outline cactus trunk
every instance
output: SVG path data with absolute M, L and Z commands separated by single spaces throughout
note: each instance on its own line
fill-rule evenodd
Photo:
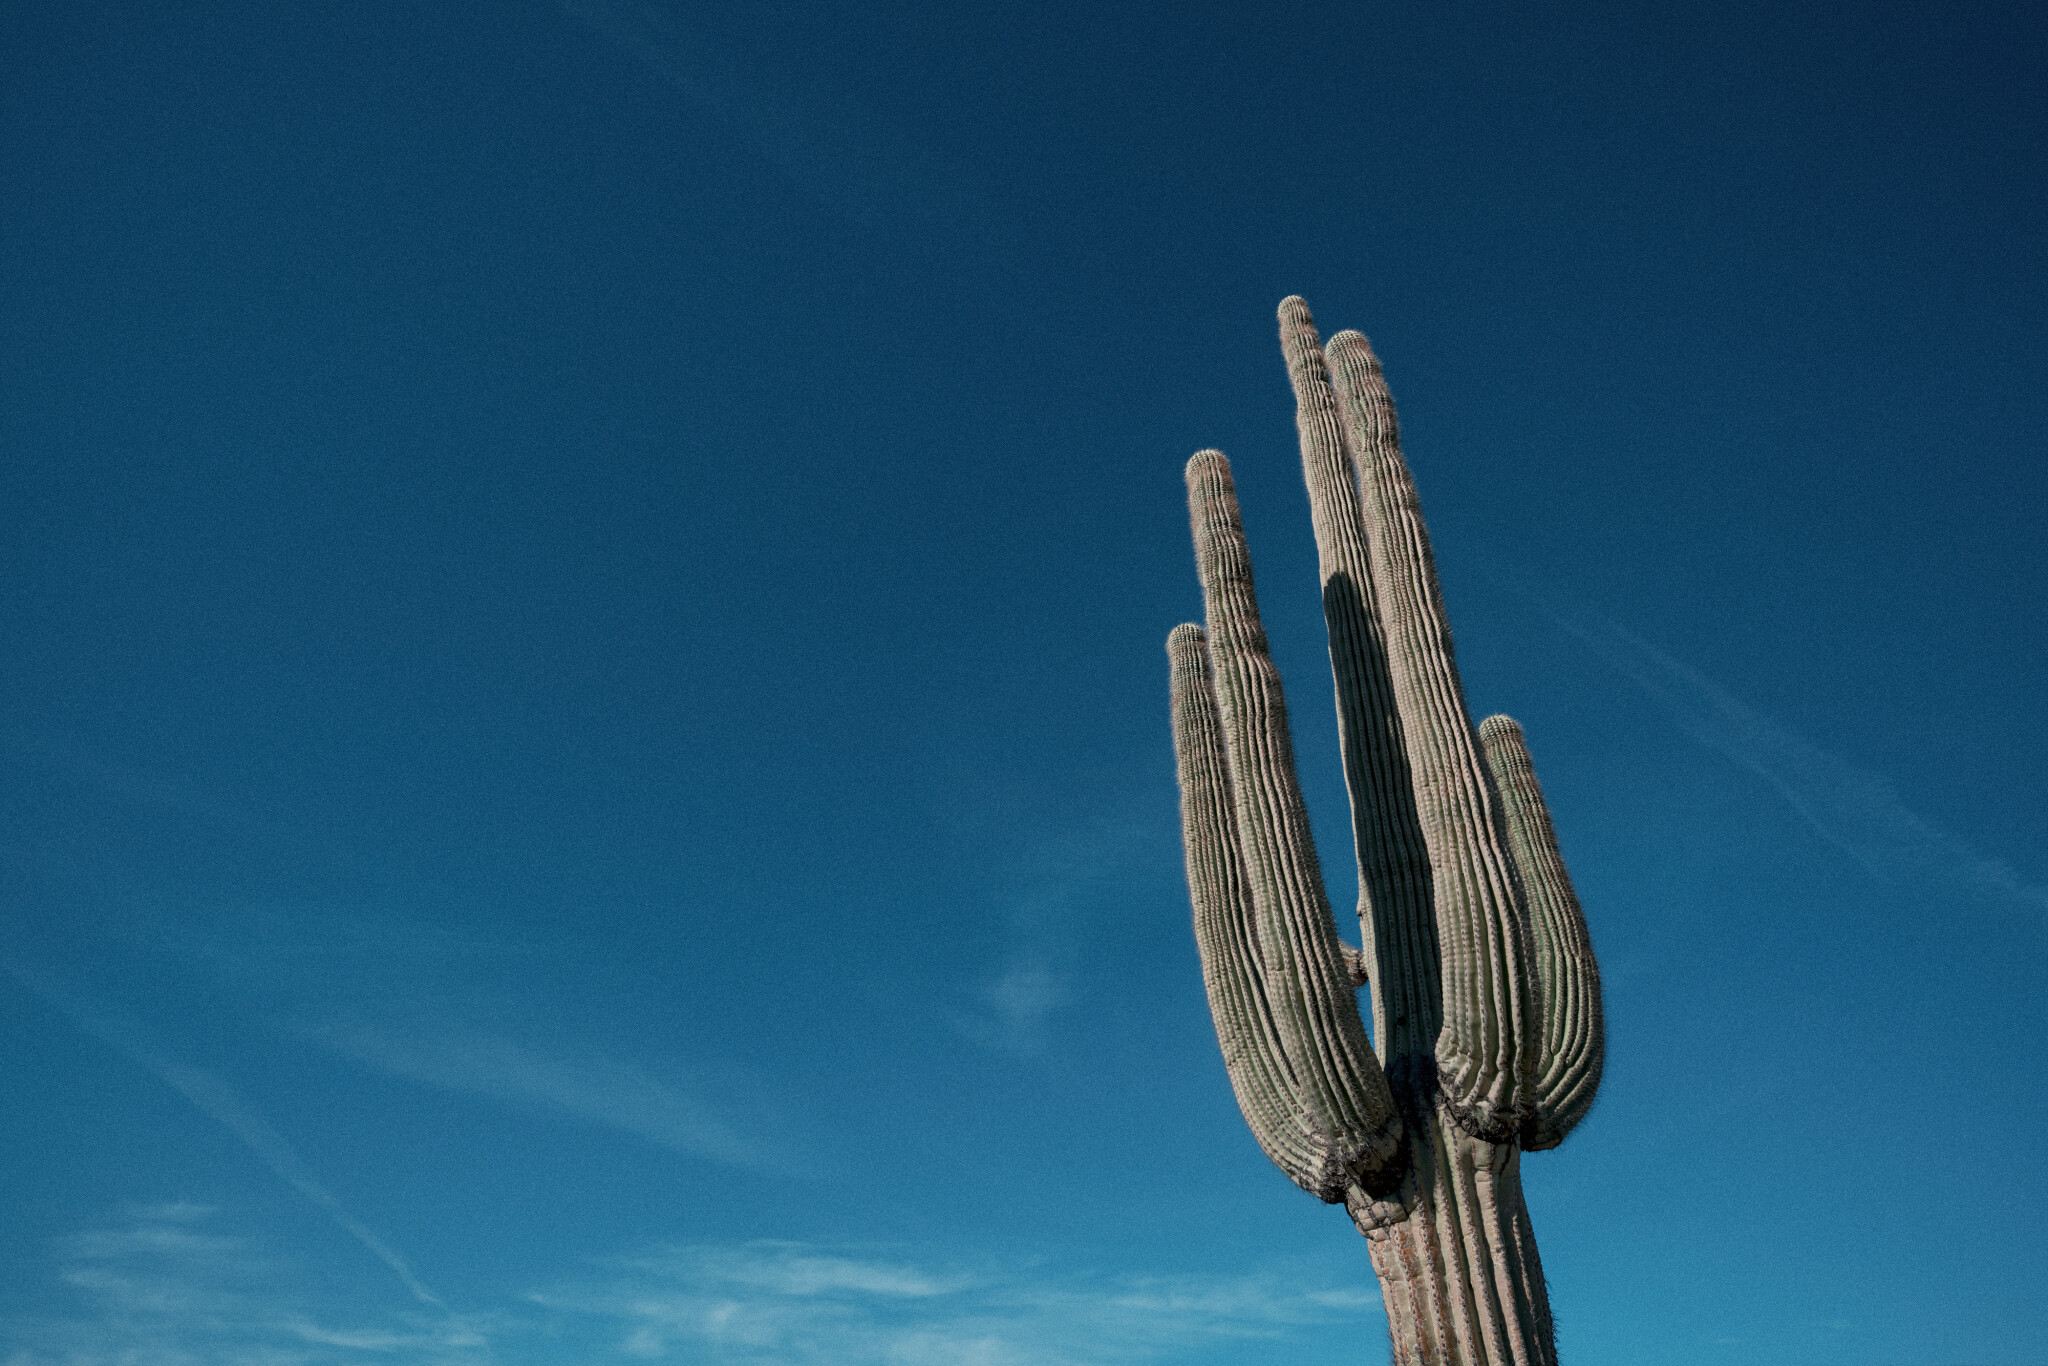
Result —
M 1188 465 L 1190 505 L 1209 627 L 1180 626 L 1169 639 L 1188 876 L 1212 1013 L 1238 1102 L 1264 1151 L 1300 1186 L 1346 1208 L 1365 1237 L 1384 1294 L 1396 1361 L 1406 1366 L 1547 1366 L 1556 1359 L 1546 1290 L 1520 1185 L 1521 1153 L 1556 1146 L 1587 1112 L 1599 1081 L 1605 1045 L 1597 965 L 1519 726 L 1499 716 L 1474 729 L 1465 707 L 1429 542 L 1378 361 L 1361 335 L 1343 332 L 1324 351 L 1305 303 L 1290 297 L 1279 313 L 1317 544 L 1360 886 L 1361 949 L 1348 951 L 1336 936 L 1299 792 L 1280 683 L 1266 651 L 1229 464 L 1219 452 L 1202 451 Z M 1373 1045 L 1368 1049 L 1352 986 L 1368 988 Z
M 1512 1144 L 1495 1144 L 1473 1138 L 1442 1113 L 1410 1110 L 1404 1117 L 1414 1133 L 1427 1134 L 1427 1143 L 1417 1143 L 1415 1196 L 1408 1216 L 1390 1225 L 1365 1231 L 1369 1253 L 1382 1290 L 1395 1364 L 1403 1366 L 1474 1366 L 1513 1363 L 1517 1366 L 1551 1366 L 1556 1360 L 1547 1291 L 1520 1182 L 1520 1151 Z

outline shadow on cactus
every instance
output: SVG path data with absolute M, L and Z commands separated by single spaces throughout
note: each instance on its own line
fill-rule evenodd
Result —
M 1317 543 L 1359 877 L 1362 948 L 1352 951 L 1337 936 L 1295 771 L 1285 702 L 1260 621 L 1247 546 L 1228 461 L 1211 449 L 1190 460 L 1186 480 L 1207 625 L 1180 625 L 1167 640 L 1187 871 L 1208 1000 L 1237 1102 L 1262 1149 L 1298 1186 L 1346 1209 L 1365 1237 L 1385 1300 L 1395 1361 L 1403 1366 L 1544 1366 L 1557 1360 L 1546 1289 L 1520 1183 L 1521 1153 L 1555 1147 L 1588 1112 L 1603 1068 L 1604 1038 L 1598 969 L 1518 724 L 1498 715 L 1473 728 L 1466 708 L 1430 546 L 1380 365 L 1363 336 L 1343 331 L 1323 347 L 1305 302 L 1289 297 L 1278 311 Z M 1370 1041 L 1358 1005 L 1363 987 L 1373 1015 Z

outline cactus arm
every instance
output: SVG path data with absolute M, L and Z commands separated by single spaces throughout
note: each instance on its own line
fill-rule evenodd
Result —
M 1261 1149 L 1296 1184 L 1319 1194 L 1324 1150 L 1294 1099 L 1294 1088 L 1266 995 L 1250 895 L 1246 887 L 1222 733 L 1212 689 L 1209 659 L 1202 628 L 1190 624 L 1177 627 L 1167 638 L 1172 682 L 1172 719 L 1180 790 L 1186 867 L 1206 993 L 1224 1060 L 1239 1106 Z
M 1292 295 L 1279 305 L 1280 342 L 1297 403 L 1297 428 L 1318 553 L 1342 750 L 1358 862 L 1364 971 L 1373 981 L 1374 1036 L 1380 1058 L 1397 1084 L 1431 1057 L 1441 1019 L 1436 936 L 1428 853 L 1415 813 L 1411 778 L 1378 615 L 1365 522 L 1354 464 L 1346 449 L 1340 412 L 1312 315 L 1305 301 Z
M 1338 1201 L 1348 1184 L 1383 1185 L 1376 1175 L 1391 1169 L 1400 1147 L 1401 1124 L 1384 1074 L 1367 1038 L 1323 888 L 1306 812 L 1297 783 L 1284 697 L 1260 621 L 1245 538 L 1228 462 L 1219 451 L 1202 451 L 1187 467 L 1191 519 L 1207 617 L 1207 642 L 1245 875 L 1254 909 L 1266 994 L 1300 1108 L 1327 1150 L 1323 1198 Z
M 1532 1151 L 1556 1147 L 1587 1113 L 1595 1097 L 1604 1065 L 1604 1020 L 1599 972 L 1582 910 L 1562 860 L 1551 819 L 1519 725 L 1507 716 L 1492 716 L 1480 725 L 1479 736 L 1502 803 L 1510 846 L 1525 893 L 1542 1014 L 1541 1065 L 1531 1069 L 1533 1118 L 1524 1130 L 1522 1147 Z
M 1379 615 L 1434 886 L 1444 1019 L 1434 1049 L 1443 1100 L 1453 1118 L 1476 1138 L 1499 1143 L 1520 1131 L 1526 1118 L 1525 1072 L 1536 1056 L 1538 1034 L 1528 960 L 1527 932 L 1501 817 L 1464 701 L 1434 562 L 1411 475 L 1400 452 L 1394 412 L 1378 361 L 1363 336 L 1347 330 L 1330 340 L 1326 354 L 1360 480 Z

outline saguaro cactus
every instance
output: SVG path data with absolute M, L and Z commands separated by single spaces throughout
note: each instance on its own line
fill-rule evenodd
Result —
M 1466 709 L 1429 541 L 1379 362 L 1361 334 L 1343 331 L 1323 347 L 1305 302 L 1289 297 L 1278 311 L 1317 543 L 1359 877 L 1362 948 L 1352 951 L 1337 937 L 1297 780 L 1284 699 L 1261 625 L 1229 462 L 1211 449 L 1191 459 L 1186 478 L 1207 626 L 1181 625 L 1167 639 L 1187 870 L 1208 999 L 1238 1104 L 1264 1152 L 1299 1186 L 1346 1209 L 1364 1236 L 1384 1295 L 1395 1360 L 1403 1366 L 1547 1366 L 1557 1360 L 1546 1289 L 1520 1184 L 1521 1153 L 1555 1147 L 1588 1111 L 1602 1070 L 1604 1039 L 1598 969 L 1518 724 L 1498 715 L 1473 728 Z M 1367 989 L 1374 1023 L 1369 1044 L 1355 993 Z

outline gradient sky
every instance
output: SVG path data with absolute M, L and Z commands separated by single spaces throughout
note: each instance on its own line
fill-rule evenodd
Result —
M 6 661 L 0 743 L 0 1360 L 8 1366 L 709 1363 L 713 1366 L 1328 1366 L 1385 1360 L 1384 1322 L 1362 1241 L 1264 1162 L 1236 1113 L 1205 1012 L 1180 865 L 1163 638 L 1198 610 L 1180 467 L 1202 445 L 1232 454 L 1334 903 L 1355 899 L 1310 533 L 1273 307 L 1291 292 L 1383 354 L 1434 535 L 1471 704 L 1523 720 L 1603 962 L 1612 1039 L 1602 1101 L 1578 1135 L 1525 1170 L 1568 1361 L 2039 1366 L 2048 1210 L 2048 716 L 2041 590 L 2048 507 L 2048 45 L 2037 6 L 1021 6 L 658 0 L 76 3 L 0 8 L 0 519 Z

